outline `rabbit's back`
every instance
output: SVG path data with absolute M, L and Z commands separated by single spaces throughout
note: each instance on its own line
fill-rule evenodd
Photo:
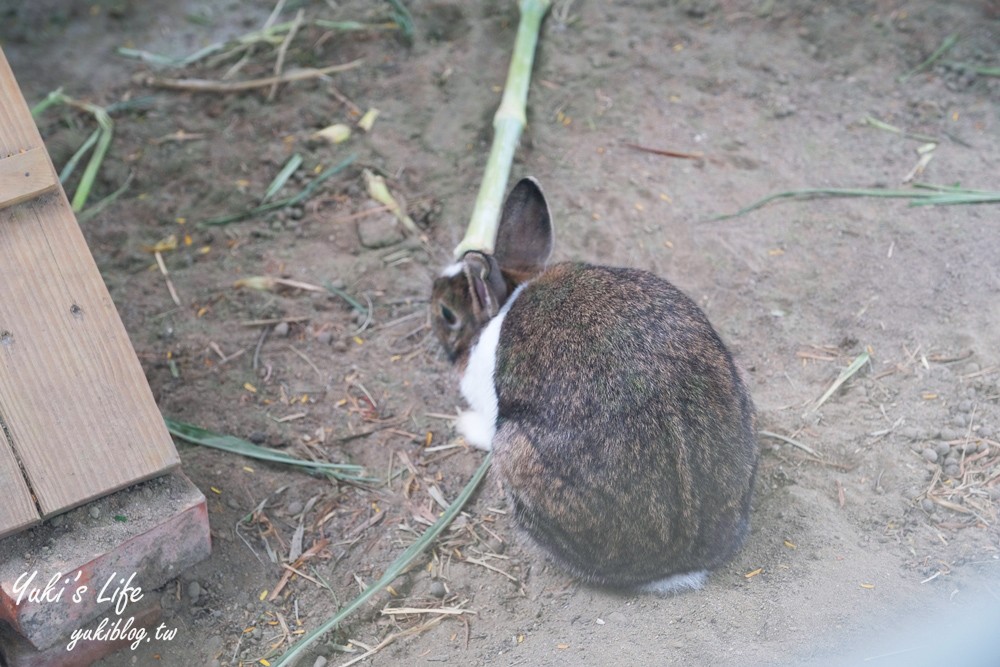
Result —
M 636 586 L 671 575 L 713 569 L 740 547 L 747 531 L 750 496 L 758 456 L 752 402 L 729 353 L 696 303 L 665 281 L 645 271 L 576 264 L 553 265 L 524 288 L 506 312 L 496 353 L 497 432 L 494 441 L 496 467 L 522 527 L 560 562 L 584 578 L 609 585 Z

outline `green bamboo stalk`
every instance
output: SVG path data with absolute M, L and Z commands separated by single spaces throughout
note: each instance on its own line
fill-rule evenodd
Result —
M 550 0 L 521 0 L 519 4 L 521 17 L 515 41 L 514 50 L 502 99 L 493 121 L 494 139 L 479 191 L 465 236 L 454 252 L 456 260 L 470 250 L 493 253 L 502 204 L 515 152 L 522 131 L 526 124 L 526 109 L 527 95 L 540 26 L 543 18 L 551 4 Z

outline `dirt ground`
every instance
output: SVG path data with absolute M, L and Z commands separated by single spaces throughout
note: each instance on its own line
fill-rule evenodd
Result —
M 800 444 L 765 436 L 748 545 L 700 591 L 664 599 L 630 596 L 579 586 L 516 536 L 495 483 L 490 479 L 430 554 L 310 653 L 338 666 L 391 638 L 366 664 L 547 665 L 831 665 L 903 651 L 916 665 L 932 645 L 959 652 L 980 600 L 1000 601 L 1000 237 L 997 206 L 910 207 L 902 199 L 848 198 L 779 202 L 740 217 L 711 221 L 776 191 L 825 187 L 899 188 L 921 158 L 917 148 L 936 143 L 918 181 L 996 191 L 1000 172 L 1000 79 L 975 68 L 1000 67 L 1000 9 L 996 2 L 736 0 L 600 2 L 557 2 L 544 27 L 529 102 L 529 125 L 512 175 L 535 175 L 544 184 L 555 216 L 558 257 L 649 269 L 671 280 L 700 303 L 748 373 L 763 428 Z M 485 161 L 517 19 L 514 2 L 408 2 L 416 31 L 411 45 L 395 31 L 338 32 L 304 26 L 286 50 L 286 70 L 365 60 L 358 68 L 319 79 L 251 93 L 194 93 L 149 87 L 146 76 L 220 80 L 237 59 L 163 70 L 114 54 L 119 45 L 179 56 L 263 26 L 271 2 L 42 1 L 0 5 L 0 39 L 30 104 L 54 89 L 105 106 L 130 98 L 143 104 L 115 115 L 115 136 L 93 200 L 109 195 L 132 175 L 128 190 L 82 226 L 165 415 L 307 457 L 363 464 L 380 483 L 361 488 L 179 442 L 184 471 L 209 497 L 214 555 L 156 593 L 178 637 L 106 659 L 102 666 L 272 664 L 298 632 L 311 630 L 378 577 L 427 524 L 462 489 L 483 456 L 461 444 L 449 418 L 461 404 L 456 378 L 431 335 L 425 307 L 431 281 L 461 237 Z M 321 170 L 355 153 L 357 160 L 297 207 L 214 228 L 198 223 L 253 206 L 294 152 L 304 161 L 283 194 L 295 194 Z M 388 2 L 288 2 L 283 16 L 381 23 L 392 19 Z M 93 129 L 87 116 L 62 108 L 38 121 L 58 169 Z M 366 197 L 361 168 L 381 173 L 420 226 L 426 242 L 407 232 Z M 264 275 L 337 288 L 369 311 L 368 316 L 329 292 L 238 290 L 235 280 Z M 272 602 L 261 598 L 276 587 L 300 525 L 306 547 L 328 540 Z M 372 129 L 333 146 L 312 134 L 374 107 L 381 111 Z M 253 50 L 234 80 L 272 75 L 279 45 Z M 162 255 L 180 304 L 176 306 L 148 248 L 173 234 L 180 244 Z M 819 408 L 812 406 L 851 361 L 867 350 L 871 359 Z M 384 607 L 462 608 L 427 628 L 433 614 L 384 615 Z M 936 63 L 900 81 L 954 33 L 959 39 Z M 700 155 L 687 160 L 639 150 L 628 144 Z M 895 134 L 865 121 L 869 116 L 913 134 Z

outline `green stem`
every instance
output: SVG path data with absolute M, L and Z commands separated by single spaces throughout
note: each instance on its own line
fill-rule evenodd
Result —
M 356 158 L 356 154 L 351 154 L 339 163 L 323 171 L 296 195 L 280 200 L 272 201 L 248 210 L 200 222 L 196 226 L 200 228 L 225 225 L 243 220 L 269 211 L 296 205 L 308 199 L 322 183 L 352 164 Z
M 231 435 L 217 433 L 194 425 L 164 417 L 168 431 L 175 437 L 197 445 L 204 446 L 259 460 L 304 468 L 313 471 L 326 473 L 344 481 L 361 482 L 374 482 L 379 480 L 362 477 L 363 467 L 359 465 L 328 463 L 299 459 L 283 452 L 259 446 Z
M 493 121 L 494 139 L 480 188 L 465 236 L 454 252 L 456 260 L 470 250 L 477 250 L 489 254 L 493 252 L 503 199 L 514 156 L 522 130 L 526 124 L 526 109 L 527 95 L 541 22 L 550 5 L 550 0 L 520 0 L 521 15 L 512 58 L 502 99 Z
M 134 172 L 130 172 L 128 176 L 120 187 L 112 193 L 86 209 L 82 211 L 77 216 L 78 223 L 82 224 L 92 218 L 119 198 L 130 186 L 134 177 Z
M 958 39 L 958 34 L 951 34 L 946 37 L 938 48 L 927 59 L 917 66 L 898 78 L 899 83 L 904 82 L 912 76 L 922 71 L 934 63 L 943 55 L 954 46 Z
M 76 214 L 83 210 L 94 184 L 98 172 L 110 145 L 113 135 L 113 121 L 104 109 L 90 104 L 81 105 L 92 113 L 98 122 L 100 135 L 93 153 L 84 171 L 72 201 L 72 209 Z
M 46 97 L 34 106 L 32 107 L 30 112 L 32 117 L 36 117 L 53 105 L 63 103 L 68 99 L 63 93 L 62 87 L 50 92 Z
M 774 201 L 782 199 L 805 199 L 829 197 L 865 197 L 910 199 L 910 206 L 995 203 L 1000 201 L 1000 192 L 995 192 L 934 185 L 922 183 L 914 183 L 914 189 L 891 190 L 887 189 L 831 188 L 803 189 L 776 193 L 759 200 L 733 213 L 721 215 L 711 218 L 707 221 L 717 221 L 738 217 L 761 208 Z
M 59 175 L 59 179 L 61 183 L 65 184 L 75 170 L 83 156 L 92 148 L 102 134 L 103 130 L 99 128 L 94 130 L 84 143 L 81 146 L 71 157 L 64 166 Z

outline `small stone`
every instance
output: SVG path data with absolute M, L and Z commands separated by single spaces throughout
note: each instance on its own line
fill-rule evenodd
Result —
M 900 429 L 900 434 L 904 437 L 911 440 L 917 440 L 921 438 L 921 430 L 914 426 L 907 426 Z
M 975 454 L 978 449 L 978 443 L 969 441 L 959 446 L 959 449 L 967 455 Z
M 942 465 L 946 467 L 951 466 L 957 466 L 959 463 L 959 455 L 956 451 L 948 453 L 950 454 L 943 459 Z
M 317 342 L 323 345 L 329 345 L 331 342 L 333 337 L 331 331 L 321 331 L 316 337 Z
M 328 659 L 323 656 L 317 656 L 317 657 L 313 664 L 313 667 L 325 667 L 328 663 Z
M 341 339 L 337 339 L 339 340 L 334 340 L 331 344 L 333 351 L 337 353 L 346 353 L 348 349 L 348 345 L 347 342 Z
M 499 554 L 503 554 L 506 548 L 506 543 L 503 541 L 496 538 L 490 538 L 487 543 L 488 548 L 494 553 Z
M 447 595 L 447 591 L 445 585 L 439 580 L 435 580 L 430 584 L 429 591 L 430 595 L 437 598 L 443 598 Z
M 953 425 L 961 428 L 967 425 L 967 416 L 963 414 L 956 414 L 952 419 L 952 423 Z
M 938 454 L 934 449 L 930 448 L 925 448 L 921 454 L 924 459 L 931 463 L 935 463 L 938 459 Z
M 909 487 L 904 490 L 902 494 L 906 499 L 911 501 L 916 500 L 920 496 L 922 492 L 919 488 L 915 487 Z
M 944 468 L 944 473 L 946 477 L 954 479 L 960 477 L 960 467 L 956 464 L 952 465 L 949 465 Z
M 101 511 L 96 505 L 89 508 L 89 516 L 94 519 L 99 519 L 101 515 Z
M 257 444 L 263 444 L 266 440 L 266 433 L 259 431 L 254 431 L 249 434 L 248 438 L 252 443 Z
M 304 504 L 298 500 L 294 500 L 288 503 L 287 508 L 288 513 L 293 516 L 300 514 L 304 508 Z
M 961 401 L 960 401 L 957 407 L 958 411 L 965 413 L 971 412 L 973 404 L 971 400 L 966 399 Z
M 940 439 L 946 441 L 955 440 L 960 437 L 960 433 L 952 428 L 943 428 L 939 435 Z
M 202 592 L 202 589 L 200 585 L 197 581 L 191 581 L 188 585 L 186 590 L 187 594 L 192 603 L 192 604 L 196 603 Z
M 231 509 L 236 510 L 240 509 L 240 505 L 236 498 L 231 496 L 227 496 L 226 501 L 226 505 Z
M 921 507 L 924 511 L 929 513 L 934 511 L 936 505 L 930 499 L 924 498 L 921 502 Z
M 994 435 L 994 430 L 991 426 L 985 425 L 981 425 L 978 432 L 979 435 L 984 438 L 990 438 Z
M 303 216 L 304 212 L 303 208 L 299 207 L 291 207 L 289 210 L 289 217 L 293 220 L 300 220 Z
M 62 526 L 65 520 L 64 515 L 58 515 L 53 517 L 50 521 L 50 525 L 54 528 L 58 528 Z
M 935 375 L 943 380 L 949 380 L 953 378 L 954 374 L 951 369 L 944 365 L 940 365 L 936 366 L 932 366 L 931 372 Z
M 622 612 L 618 611 L 614 611 L 607 615 L 606 620 L 611 623 L 616 625 L 625 624 L 627 620 L 626 616 Z
M 274 327 L 273 332 L 275 336 L 280 337 L 287 337 L 290 331 L 290 327 L 289 322 L 283 321 L 278 323 Z
M 343 290 L 346 286 L 346 282 L 341 278 L 335 278 L 330 281 L 330 285 L 335 289 L 339 290 Z
M 939 442 L 934 445 L 934 449 L 939 456 L 945 456 L 949 453 L 951 449 L 950 445 L 946 442 Z
M 682 0 L 678 3 L 678 7 L 689 17 L 697 19 L 702 19 L 718 8 L 718 3 L 711 0 Z
M 404 236 L 399 224 L 393 215 L 389 214 L 369 215 L 359 220 L 357 226 L 359 241 L 364 248 L 377 249 L 394 245 L 402 241 Z

